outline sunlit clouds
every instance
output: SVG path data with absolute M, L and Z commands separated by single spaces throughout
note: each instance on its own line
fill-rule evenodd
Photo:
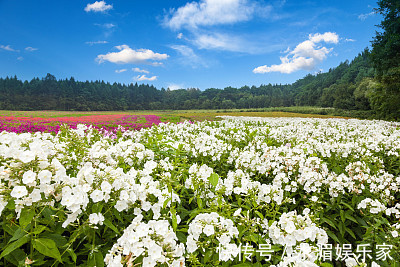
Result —
M 329 48 L 319 45 L 322 42 L 336 44 L 339 42 L 339 36 L 335 33 L 327 32 L 323 34 L 315 33 L 317 34 L 311 34 L 309 35 L 309 39 L 299 44 L 291 51 L 287 51 L 287 55 L 280 58 L 282 64 L 268 66 L 266 65 L 257 67 L 252 71 L 255 73 L 260 73 L 277 72 L 284 73 L 288 74 L 300 70 L 313 70 L 317 64 L 321 63 L 327 56 L 331 52 L 333 48 Z

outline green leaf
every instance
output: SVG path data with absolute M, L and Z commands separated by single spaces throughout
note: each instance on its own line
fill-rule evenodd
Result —
M 163 209 L 165 209 L 169 201 L 173 202 L 172 201 L 172 198 L 170 197 L 166 199 L 163 204 Z
M 212 249 L 208 249 L 205 254 L 204 259 L 204 263 L 207 263 L 209 261 L 213 254 L 213 250 Z
M 358 224 L 358 222 L 353 216 L 346 212 L 345 215 L 346 219 L 348 219 Z
M 109 219 L 105 218 L 104 220 L 104 224 L 116 233 L 119 234 L 120 234 L 119 231 L 113 224 Z
M 345 222 L 345 215 L 343 210 L 340 210 L 340 216 L 343 223 Z
M 5 256 L 5 259 L 10 262 L 17 266 L 25 266 L 25 260 L 27 256 L 24 251 L 19 248 L 18 248 L 9 254 Z
M 47 232 L 44 232 L 41 236 L 41 237 L 50 239 L 54 241 L 57 247 L 61 247 L 65 246 L 68 242 L 66 238 L 60 234 L 51 233 Z
M 340 220 L 338 224 L 339 231 L 341 236 L 344 237 L 345 231 L 345 227 L 344 225 Z
M 335 241 L 338 243 L 340 243 L 340 242 L 337 236 L 332 232 L 328 230 L 326 230 L 327 233 L 329 237 L 330 237 Z
M 354 233 L 350 228 L 346 228 L 346 230 L 355 240 L 356 238 L 356 237 Z
M 19 217 L 19 222 L 22 228 L 25 228 L 32 220 L 35 215 L 35 211 L 33 207 L 29 207 L 31 208 L 24 208 L 21 212 L 20 219 Z
M 199 208 L 202 209 L 203 205 L 202 199 L 199 197 L 197 197 L 197 203 Z
M 259 211 L 255 211 L 255 215 L 256 213 L 263 221 L 264 217 Z
M 215 173 L 212 173 L 208 179 L 212 186 L 215 187 L 217 186 L 219 178 L 219 175 Z
M 171 211 L 170 209 L 172 216 L 172 226 L 174 230 L 175 232 L 177 228 L 177 221 L 176 212 L 175 208 L 171 208 Z
M 10 243 L 21 238 L 22 237 L 27 233 L 25 232 L 20 228 L 18 228 L 14 233 L 10 240 L 7 242 Z
M 35 227 L 33 231 L 33 234 L 37 234 L 35 235 L 39 234 L 45 230 L 48 229 L 46 226 L 42 225 L 39 225 Z
M 104 259 L 103 254 L 99 251 L 94 254 L 94 255 L 96 266 L 97 267 L 104 267 Z
M 177 231 L 176 234 L 177 237 L 180 242 L 185 243 L 187 242 L 187 238 L 185 234 L 183 232 L 179 231 Z
M 12 243 L 8 244 L 4 249 L 2 253 L 0 255 L 0 259 L 12 252 L 16 249 L 20 247 L 26 243 L 30 241 L 30 234 L 28 234 L 26 235 Z
M 66 250 L 71 257 L 74 262 L 76 263 L 77 257 L 77 256 L 74 251 L 70 248 L 69 248 Z
M 321 222 L 325 223 L 324 222 L 328 224 L 335 229 L 337 229 L 336 224 L 335 226 L 334 222 L 329 219 L 325 217 L 321 217 Z
M 33 247 L 37 250 L 42 254 L 56 259 L 62 263 L 62 261 L 60 253 L 57 247 L 55 242 L 52 239 L 44 238 L 33 239 Z
M 324 267 L 333 267 L 333 265 L 329 263 L 325 262 L 319 264 L 321 265 L 319 266 Z
M 342 200 L 340 204 L 344 205 L 345 206 L 349 209 L 354 212 L 354 208 L 347 203 L 343 201 Z

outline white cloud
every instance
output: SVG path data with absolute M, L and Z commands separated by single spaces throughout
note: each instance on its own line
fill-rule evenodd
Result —
M 5 45 L 0 45 L 0 49 L 2 49 L 8 51 L 15 52 L 19 52 L 19 50 L 16 50 L 12 48 L 11 47 L 10 45 L 3 46 Z
M 177 36 L 178 39 L 182 39 L 183 37 L 183 33 L 179 33 Z
M 141 49 L 135 50 L 131 49 L 128 45 L 121 45 L 114 47 L 121 51 L 117 52 L 110 52 L 104 55 L 98 55 L 96 60 L 100 63 L 107 61 L 118 64 L 149 64 L 157 66 L 163 64 L 160 62 L 149 62 L 149 60 L 163 60 L 167 59 L 170 55 L 164 54 L 156 53 L 151 50 L 147 49 Z
M 84 10 L 87 12 L 93 11 L 94 12 L 104 12 L 113 8 L 113 6 L 111 5 L 107 5 L 105 1 L 97 1 L 92 4 L 88 4 L 85 8 Z
M 326 42 L 327 43 L 333 43 L 337 44 L 339 40 L 339 36 L 335 33 L 329 32 L 327 32 L 323 34 L 316 33 L 318 34 L 311 35 L 310 33 L 309 37 L 310 41 L 311 41 L 314 43 L 318 43 L 322 41 Z
M 30 51 L 30 52 L 38 50 L 38 48 L 28 47 L 25 48 L 26 51 Z
M 241 45 L 239 45 L 240 41 L 238 37 L 226 35 L 226 34 L 215 33 L 213 34 L 205 34 L 197 35 L 195 39 L 193 41 L 196 46 L 200 49 L 211 49 L 220 50 L 235 51 L 237 52 L 242 50 Z
M 107 29 L 111 29 L 117 26 L 118 25 L 116 25 L 112 23 L 106 23 L 102 24 L 96 23 L 94 25 Z
M 184 89 L 184 85 L 182 84 L 181 84 L 172 83 L 168 84 L 167 88 L 172 91 L 173 90 Z
M 150 72 L 146 70 L 138 68 L 139 67 L 136 67 L 131 69 L 133 70 L 131 71 L 139 73 L 144 73 L 149 74 Z
M 149 81 L 153 81 L 157 80 L 157 76 L 148 77 L 145 75 L 139 75 L 134 78 L 137 81 L 145 81 L 145 80 Z
M 193 49 L 187 46 L 183 45 L 172 45 L 170 47 L 178 52 L 182 57 L 181 63 L 184 65 L 189 65 L 194 68 L 201 66 L 207 67 L 207 66 L 206 62 L 193 51 Z
M 243 21 L 247 21 L 251 19 L 255 10 L 255 4 L 250 4 L 248 0 L 201 0 L 198 2 L 191 2 L 177 9 L 173 9 L 169 12 L 171 16 L 166 16 L 163 23 L 172 29 L 177 30 L 183 27 L 188 28 L 196 28 L 199 26 L 207 26 L 223 24 L 230 24 Z
M 115 70 L 116 73 L 121 73 L 127 71 L 127 69 L 118 69 L 120 70 Z
M 339 41 L 339 36 L 335 33 L 327 32 L 323 34 L 318 33 L 313 35 L 309 34 L 309 39 L 299 44 L 291 51 L 285 56 L 280 58 L 282 64 L 268 66 L 266 65 L 257 67 L 252 71 L 255 73 L 280 72 L 283 73 L 291 73 L 300 70 L 310 70 L 314 69 L 316 65 L 323 61 L 326 57 L 332 50 L 322 46 L 317 45 L 321 42 L 337 44 Z
M 373 12 L 358 15 L 358 19 L 362 20 L 363 21 L 367 19 L 367 18 L 376 14 L 376 13 L 375 11 L 371 11 Z
M 92 45 L 97 44 L 106 44 L 109 42 L 107 41 L 89 41 L 87 42 L 84 43 L 86 44 Z
M 16 59 L 19 61 L 23 61 L 24 58 L 21 56 Z
M 254 38 L 247 36 L 240 36 L 229 34 L 215 32 L 213 33 L 195 34 L 195 38 L 191 41 L 196 47 L 200 49 L 217 50 L 235 52 L 240 52 L 244 53 L 253 54 L 263 53 L 267 50 L 275 49 L 277 45 L 269 45 L 266 49 L 265 45 L 261 45 L 258 41 L 253 41 Z
M 349 38 L 345 38 L 344 41 L 347 42 L 355 42 L 356 40 Z

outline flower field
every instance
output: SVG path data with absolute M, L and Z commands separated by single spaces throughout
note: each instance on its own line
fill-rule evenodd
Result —
M 400 124 L 387 122 L 337 119 L 224 117 L 222 121 L 187 122 L 179 124 L 164 123 L 135 130 L 114 131 L 88 125 L 62 126 L 56 131 L 30 131 L 22 133 L 8 129 L 0 134 L 0 266 L 282 266 L 400 266 Z
M 150 127 L 153 125 L 157 125 L 162 122 L 160 116 L 150 115 L 144 115 L 138 116 L 122 114 L 110 114 L 108 115 L 91 115 L 76 117 L 77 116 L 61 117 L 52 117 L 48 118 L 36 117 L 26 117 L 4 116 L 0 118 L 0 132 L 3 131 L 19 133 L 23 133 L 28 132 L 32 133 L 37 132 L 41 132 L 58 133 L 62 125 L 68 125 L 69 128 L 76 129 L 78 124 L 90 125 L 94 128 L 114 135 L 118 130 L 126 131 L 124 130 L 138 130 L 142 128 Z

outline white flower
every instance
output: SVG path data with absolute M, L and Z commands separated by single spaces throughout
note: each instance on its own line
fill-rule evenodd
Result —
M 290 234 L 294 232 L 296 229 L 296 227 L 293 221 L 288 221 L 285 228 L 285 231 Z
M 101 213 L 93 213 L 89 215 L 89 223 L 93 225 L 98 225 L 96 224 L 103 225 L 103 222 L 105 218 L 104 217 Z
M 37 202 L 41 200 L 41 193 L 39 189 L 35 188 L 29 196 L 32 200 L 32 202 Z
M 17 198 L 18 199 L 23 197 L 27 195 L 28 193 L 28 192 L 25 186 L 15 186 L 12 191 L 10 195 L 14 198 Z
M 38 175 L 38 179 L 39 179 L 41 184 L 49 184 L 51 182 L 52 174 L 50 171 L 46 170 L 41 170 L 43 171 L 40 171 Z
M 242 209 L 241 208 L 237 209 L 233 214 L 233 218 L 234 217 L 240 216 Z
M 203 229 L 203 233 L 207 235 L 208 236 L 213 235 L 215 231 L 214 230 L 214 226 L 212 225 L 206 225 Z
M 101 184 L 101 189 L 104 193 L 109 194 L 111 193 L 112 188 L 111 184 L 106 181 L 103 181 Z
M 118 200 L 115 206 L 114 206 L 119 212 L 123 212 L 122 211 L 127 209 L 128 207 L 127 202 L 125 201 Z
M 318 201 L 318 197 L 316 196 L 312 196 L 311 199 L 311 201 L 315 202 Z
M 391 233 L 394 238 L 397 238 L 399 236 L 398 231 L 394 230 L 391 232 Z
M 197 250 L 198 247 L 196 241 L 194 241 L 194 239 L 189 236 L 186 243 L 187 251 L 190 253 L 192 253 Z
M 347 267 L 354 267 L 358 266 L 358 265 L 357 261 L 353 258 L 347 258 L 345 261 Z
M 30 171 L 25 172 L 23 176 L 22 182 L 27 185 L 29 186 L 33 186 L 37 183 L 35 181 L 36 177 L 36 173 L 32 172 L 34 171 L 28 170 Z
M 95 189 L 90 195 L 90 196 L 92 199 L 94 203 L 98 202 L 103 200 L 104 196 L 103 197 L 103 192 L 101 190 Z
M 310 209 L 309 208 L 305 208 L 303 211 L 304 216 L 305 215 L 308 215 L 310 213 Z

